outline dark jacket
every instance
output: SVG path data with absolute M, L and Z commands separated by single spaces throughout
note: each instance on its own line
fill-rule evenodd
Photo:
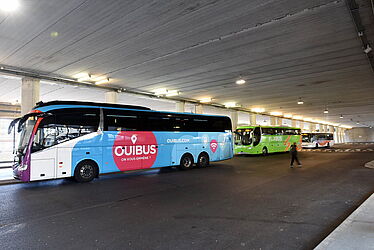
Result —
M 293 143 L 290 148 L 290 153 L 294 155 L 298 154 L 297 153 L 297 145 L 293 145 Z

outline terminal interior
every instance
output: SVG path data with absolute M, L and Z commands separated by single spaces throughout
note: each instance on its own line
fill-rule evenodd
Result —
M 360 249 L 371 249 L 374 244 L 372 234 L 359 226 L 374 225 L 373 216 L 368 211 L 374 208 L 374 162 L 374 122 L 374 9 L 372 0 L 203 1 L 129 1 L 45 0 L 41 1 L 1 0 L 0 5 L 0 198 L 5 202 L 0 207 L 0 242 L 7 242 L 3 249 L 24 248 L 60 248 L 65 241 L 61 235 L 68 230 L 67 248 L 160 249 L 313 249 L 340 249 L 344 246 Z M 13 178 L 14 150 L 19 140 L 18 134 L 7 133 L 11 121 L 30 112 L 37 103 L 57 100 L 144 106 L 157 111 L 226 116 L 231 118 L 233 133 L 238 128 L 254 127 L 297 128 L 302 133 L 330 134 L 333 143 L 327 147 L 300 148 L 298 153 L 303 166 L 299 169 L 289 169 L 289 153 L 266 152 L 266 156 L 258 155 L 235 155 L 232 159 L 220 162 L 211 162 L 212 167 L 187 172 L 168 168 L 101 176 L 90 183 L 79 184 L 65 179 L 21 183 Z M 23 241 L 11 242 L 16 235 L 22 235 Z M 348 234 L 340 225 L 347 225 L 352 231 Z M 357 226 L 354 222 L 357 216 L 363 224 Z

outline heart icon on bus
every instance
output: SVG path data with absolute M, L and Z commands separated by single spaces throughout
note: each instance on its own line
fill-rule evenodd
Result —
M 218 147 L 218 143 L 214 138 L 210 143 L 210 147 L 213 153 L 215 153 Z

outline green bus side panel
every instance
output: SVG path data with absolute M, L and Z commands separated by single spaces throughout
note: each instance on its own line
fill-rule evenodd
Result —
M 259 144 L 253 147 L 252 145 L 235 145 L 234 149 L 234 153 L 237 154 L 261 154 L 264 147 L 266 147 L 269 153 L 280 152 L 285 152 L 290 150 L 290 146 L 295 142 L 297 143 L 298 149 L 301 149 L 301 135 L 263 135 Z

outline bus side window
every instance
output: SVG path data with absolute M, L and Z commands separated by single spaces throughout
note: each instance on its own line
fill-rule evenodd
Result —
M 110 131 L 135 131 L 142 130 L 141 126 L 142 124 L 139 115 L 133 112 L 125 110 L 107 109 L 104 111 L 105 115 L 104 122 L 105 126 L 105 130 Z

